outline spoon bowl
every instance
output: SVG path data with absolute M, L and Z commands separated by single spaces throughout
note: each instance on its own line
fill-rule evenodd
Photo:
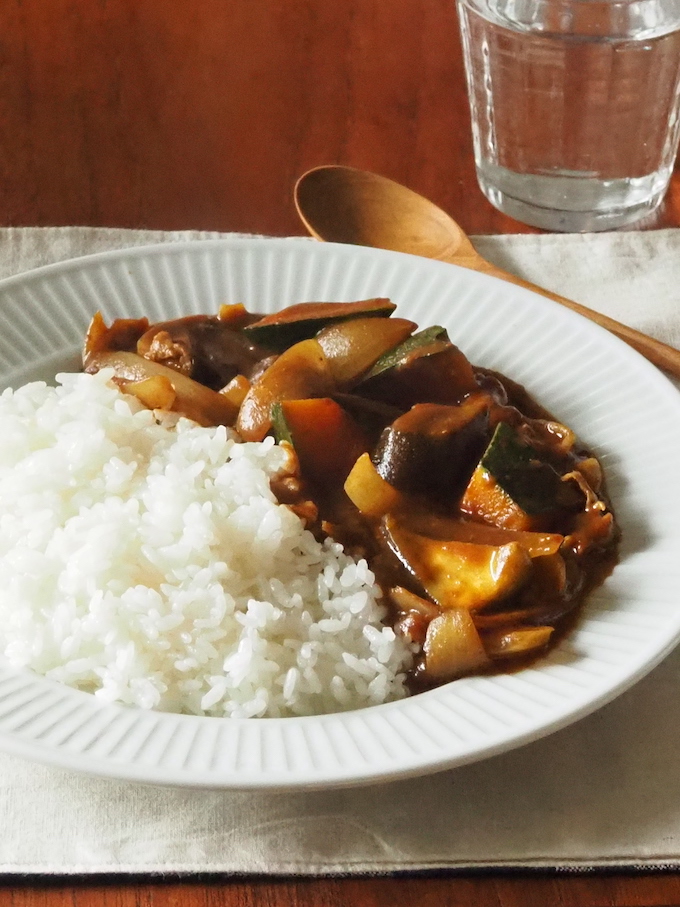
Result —
M 298 213 L 311 235 L 321 240 L 383 248 L 444 261 L 456 261 L 476 254 L 466 234 L 443 210 L 412 190 L 383 176 L 341 166 L 322 166 L 309 171 L 298 180 L 295 190 L 295 197 Z
M 336 165 L 328 165 L 311 169 L 302 175 L 295 184 L 294 197 L 298 214 L 310 234 L 319 240 L 360 245 L 407 253 L 451 263 L 496 277 L 531 290 L 563 305 L 605 328 L 626 342 L 655 365 L 676 377 L 680 377 L 680 351 L 589 308 L 539 287 L 497 267 L 481 256 L 457 222 L 432 202 L 408 188 L 383 176 L 354 168 Z

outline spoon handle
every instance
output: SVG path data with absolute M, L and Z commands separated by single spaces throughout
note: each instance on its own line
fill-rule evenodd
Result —
M 464 266 L 499 278 L 525 288 L 549 298 L 574 311 L 605 328 L 627 343 L 656 366 L 676 377 L 680 377 L 680 351 L 668 345 L 594 310 L 537 286 L 497 267 L 479 256 L 465 261 Z

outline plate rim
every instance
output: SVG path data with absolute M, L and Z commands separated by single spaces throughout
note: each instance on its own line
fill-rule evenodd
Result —
M 6 751 L 62 767 L 105 777 L 184 787 L 235 789 L 271 789 L 280 790 L 324 788 L 372 783 L 416 776 L 474 762 L 522 746 L 567 726 L 598 709 L 635 684 L 665 658 L 680 641 L 680 613 L 673 634 L 667 636 L 664 645 L 649 645 L 654 654 L 641 661 L 635 670 L 625 672 L 595 697 L 591 697 L 539 727 L 529 727 L 510 739 L 488 744 L 464 755 L 420 763 L 414 759 L 412 766 L 396 765 L 391 769 L 368 769 L 363 773 L 355 769 L 349 775 L 336 771 L 313 777 L 292 779 L 288 773 L 263 772 L 256 777 L 245 775 L 223 777 L 218 773 L 195 774 L 191 779 L 173 769 L 134 763 L 101 762 L 63 748 L 43 751 L 40 744 L 0 730 L 0 742 Z M 412 260 L 423 266 L 456 271 L 463 281 L 486 282 L 498 292 L 498 285 L 536 301 L 574 324 L 586 325 L 589 333 L 631 359 L 655 385 L 658 392 L 668 395 L 680 412 L 680 394 L 667 377 L 621 340 L 582 316 L 530 290 L 503 282 L 499 278 L 460 268 L 450 264 L 401 253 L 347 245 L 317 243 L 304 237 L 267 238 L 254 237 L 176 240 L 107 250 L 50 263 L 0 280 L 0 308 L 4 294 L 23 284 L 107 262 L 210 248 L 228 254 L 230 250 L 252 248 L 263 250 L 272 245 L 304 245 L 309 249 L 319 250 L 321 255 L 330 254 L 379 256 L 387 260 L 396 258 Z M 382 714 L 416 701 L 418 697 L 350 712 L 296 718 L 256 719 L 254 723 L 266 726 L 294 722 L 313 726 L 340 717 L 368 713 Z M 210 721 L 227 722 L 252 727 L 254 719 L 208 718 L 186 715 L 172 716 L 179 724 Z M 436 699 L 441 687 L 419 696 Z M 69 694 L 91 698 L 89 694 L 65 688 Z M 57 682 L 37 677 L 39 683 L 53 685 Z M 112 705 L 103 708 L 125 711 L 126 707 Z

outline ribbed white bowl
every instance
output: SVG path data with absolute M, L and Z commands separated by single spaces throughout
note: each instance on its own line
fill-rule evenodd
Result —
M 106 319 L 147 315 L 154 321 L 191 313 L 214 313 L 222 302 L 244 302 L 251 310 L 268 312 L 294 302 L 391 296 L 401 313 L 422 325 L 442 324 L 474 363 L 503 371 L 524 385 L 596 451 L 605 466 L 610 491 L 623 534 L 620 565 L 589 600 L 575 629 L 539 663 L 513 674 L 463 679 L 401 702 L 349 713 L 302 719 L 237 720 L 171 715 L 98 704 L 93 697 L 0 664 L 0 747 L 34 759 L 108 776 L 199 787 L 325 787 L 407 776 L 470 762 L 540 737 L 594 710 L 639 679 L 667 654 L 680 637 L 679 512 L 680 395 L 662 375 L 613 336 L 561 307 L 520 288 L 442 263 L 363 248 L 281 240 L 201 241 L 141 248 L 81 258 L 0 282 L 0 386 L 18 385 L 37 378 L 51 379 L 57 370 L 77 369 L 84 332 L 93 313 L 101 308 Z

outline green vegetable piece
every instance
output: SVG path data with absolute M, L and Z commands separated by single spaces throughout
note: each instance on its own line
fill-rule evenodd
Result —
M 272 428 L 275 439 L 278 443 L 285 441 L 292 445 L 293 441 L 291 432 L 284 414 L 281 402 L 277 401 L 272 406 L 271 412 Z
M 427 346 L 438 340 L 449 340 L 446 329 L 440 326 L 431 326 L 415 334 L 382 355 L 363 379 L 367 380 L 397 366 L 406 360 L 408 356 L 417 350 Z
M 444 329 L 438 326 L 421 332 L 394 349 L 388 360 L 382 359 L 381 370 L 376 373 L 374 368 L 360 384 L 358 392 L 367 397 L 406 409 L 419 403 L 435 403 L 454 406 L 479 389 L 474 369 L 462 351 L 449 340 Z
M 360 317 L 389 317 L 397 306 L 388 299 L 380 298 L 344 303 L 301 303 L 290 306 L 276 313 L 266 316 L 243 328 L 243 332 L 258 344 L 274 351 L 281 352 L 299 341 L 312 338 L 324 327 L 329 324 Z
M 539 515 L 561 510 L 575 510 L 581 508 L 584 502 L 583 494 L 575 483 L 563 481 L 560 475 L 541 453 L 525 441 L 511 425 L 500 422 L 480 462 L 481 466 L 489 472 L 500 486 L 524 512 L 530 515 Z

